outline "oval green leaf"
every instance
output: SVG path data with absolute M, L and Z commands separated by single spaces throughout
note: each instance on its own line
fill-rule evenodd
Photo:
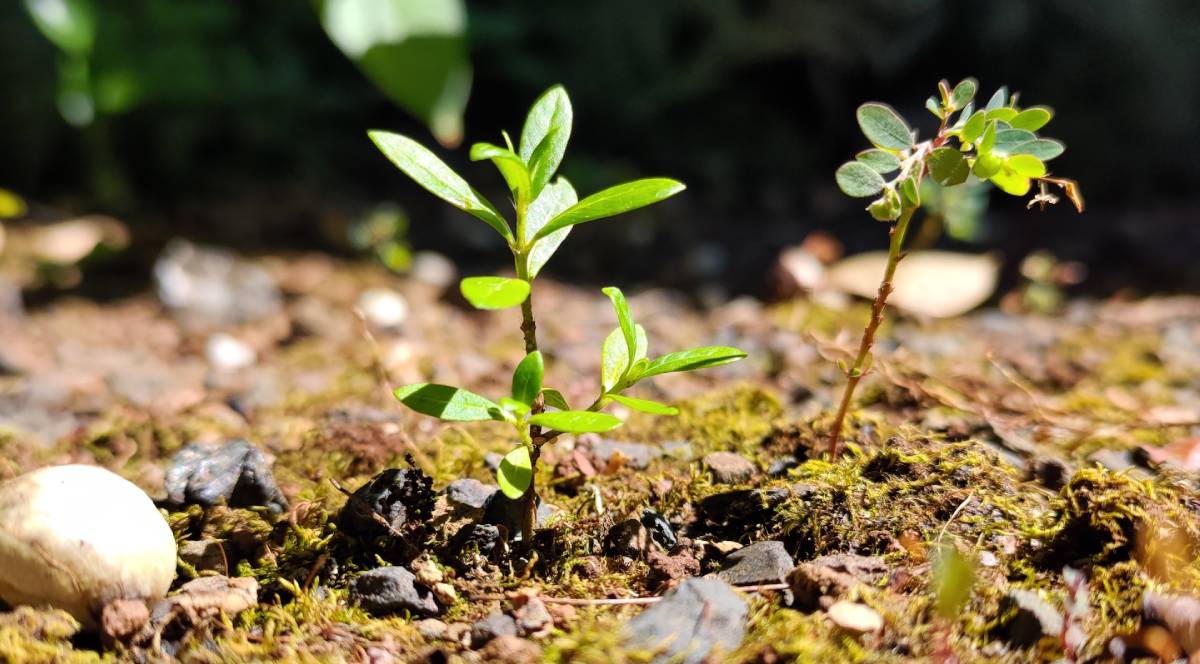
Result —
M 944 186 L 953 186 L 964 182 L 969 172 L 969 168 L 963 156 L 957 149 L 946 147 L 934 149 L 927 158 L 930 174 L 936 182 Z
M 1037 158 L 1031 155 L 1014 155 L 1005 159 L 1004 163 L 1006 168 L 1010 169 L 1016 173 L 1027 177 L 1034 178 L 1045 176 L 1047 172 L 1045 164 Z
M 1051 139 L 1036 139 L 1019 145 L 1010 150 L 1010 154 L 1026 154 L 1034 156 L 1043 161 L 1048 161 L 1061 155 L 1065 150 L 1065 145 L 1057 140 Z
M 528 448 L 521 446 L 510 451 L 503 457 L 497 472 L 497 479 L 501 489 L 505 496 L 513 500 L 520 499 L 532 482 L 532 463 Z
M 697 348 L 673 353 L 661 356 L 650 361 L 639 377 L 644 378 L 665 373 L 689 371 L 711 367 L 729 363 L 745 358 L 747 354 L 738 348 L 713 346 Z
M 899 158 L 891 152 L 879 149 L 871 149 L 860 152 L 856 156 L 856 160 L 861 162 L 867 165 L 881 175 L 886 175 L 899 169 L 901 165 Z
M 528 260 L 528 272 L 530 280 L 536 277 L 570 232 L 570 226 L 565 227 L 534 242 L 534 236 L 553 218 L 578 202 L 577 194 L 571 184 L 564 178 L 560 177 L 555 182 L 544 187 L 527 209 L 523 240 L 527 243 L 532 243 Z
M 536 175 L 531 180 L 535 197 L 551 179 L 561 163 L 572 131 L 573 111 L 569 98 L 562 85 L 555 85 L 542 94 L 533 104 L 526 118 L 519 142 L 519 155 Z
M 875 169 L 860 161 L 844 163 L 835 173 L 835 179 L 840 190 L 847 195 L 858 198 L 872 197 L 882 191 L 885 185 L 884 179 Z
M 675 180 L 667 178 L 647 178 L 614 186 L 587 197 L 556 216 L 535 234 L 534 239 L 539 240 L 563 228 L 598 219 L 614 216 L 662 201 L 684 190 L 686 186 Z
M 527 405 L 531 406 L 542 388 L 544 372 L 544 360 L 539 350 L 530 353 L 517 365 L 512 378 L 512 398 Z
M 491 160 L 506 181 L 512 194 L 518 201 L 530 199 L 531 195 L 530 175 L 524 162 L 511 150 L 487 143 L 477 143 L 471 146 L 470 157 L 472 161 Z
M 1029 108 L 1022 111 L 1010 120 L 1012 127 L 1016 129 L 1023 129 L 1035 132 L 1047 124 L 1053 118 L 1053 111 L 1047 107 L 1038 106 Z
M 1031 179 L 1012 170 L 1007 168 L 1003 168 L 988 179 L 1004 192 L 1016 196 L 1022 196 L 1028 193 L 1031 187 Z
M 884 104 L 872 102 L 860 106 L 856 114 L 858 122 L 864 134 L 872 144 L 879 148 L 895 150 L 903 150 L 912 146 L 912 132 L 907 124 L 891 107 Z
M 621 420 L 609 414 L 590 411 L 573 411 L 548 412 L 535 415 L 530 418 L 530 423 L 546 428 L 569 433 L 602 433 L 618 427 L 622 424 Z
M 1006 87 L 1002 86 L 991 97 L 985 107 L 984 111 L 991 111 L 1004 106 L 1007 104 L 1008 96 L 1008 91 Z
M 986 125 L 986 114 L 982 111 L 975 111 L 969 118 L 962 128 L 962 141 L 969 143 L 973 143 L 977 141 L 984 132 Z
M 475 307 L 479 309 L 491 310 L 502 309 L 520 305 L 530 294 L 530 284 L 525 280 L 499 277 L 470 277 L 462 280 L 460 284 L 460 290 L 464 297 Z
M 564 395 L 559 390 L 551 388 L 543 388 L 542 392 L 545 405 L 562 410 L 570 410 L 570 407 Z
M 955 110 L 962 109 L 973 100 L 977 90 L 977 83 L 974 79 L 968 78 L 957 84 L 950 95 L 951 102 Z
M 1021 129 L 1001 129 L 997 131 L 995 144 L 992 149 L 995 153 L 1008 154 L 1018 146 L 1031 141 L 1036 140 L 1036 135 L 1027 130 Z
M 396 389 L 393 394 L 403 404 L 416 412 L 450 421 L 481 421 L 498 419 L 499 406 L 487 398 L 463 389 L 439 384 L 421 383 L 407 385 Z
M 402 171 L 424 188 L 448 203 L 484 221 L 507 240 L 511 241 L 514 237 L 507 223 L 493 205 L 477 192 L 462 178 L 430 151 L 408 137 L 380 130 L 370 130 L 368 135 L 381 151 Z
M 678 409 L 668 405 L 649 400 L 635 398 L 617 394 L 613 394 L 609 397 L 615 401 L 632 409 L 645 413 L 656 415 L 674 416 L 678 414 Z

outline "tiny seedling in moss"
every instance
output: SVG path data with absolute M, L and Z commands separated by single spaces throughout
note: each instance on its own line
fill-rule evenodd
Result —
M 944 188 L 985 181 L 1011 196 L 1024 196 L 1034 191 L 1028 207 L 1058 203 L 1060 190 L 1081 213 L 1085 206 L 1076 181 L 1050 175 L 1046 163 L 1064 153 L 1064 143 L 1037 134 L 1053 117 L 1052 110 L 1044 106 L 1018 107 L 1017 96 L 1001 86 L 982 108 L 975 108 L 976 80 L 967 78 L 952 88 L 944 79 L 939 84 L 939 94 L 928 98 L 925 106 L 940 122 L 933 138 L 919 142 L 913 129 L 892 107 L 872 101 L 857 108 L 857 122 L 872 146 L 838 168 L 834 177 L 840 189 L 849 196 L 874 199 L 865 209 L 877 220 L 891 225 L 888 261 L 853 364 L 841 366 L 848 379 L 830 434 L 830 454 L 835 458 L 839 455 L 843 425 L 856 387 L 870 367 L 872 347 L 899 262 L 903 258 L 904 240 L 913 216 L 922 205 L 921 193 L 926 177 Z
M 618 325 L 602 344 L 602 369 L 598 397 L 582 411 L 571 407 L 560 391 L 543 385 L 544 357 L 538 346 L 530 285 L 576 224 L 619 215 L 666 199 L 684 190 L 684 184 L 669 178 L 647 178 L 613 186 L 579 200 L 573 186 L 563 177 L 555 178 L 572 130 L 573 110 L 565 90 L 558 85 L 545 92 L 531 107 L 517 145 L 503 132 L 503 146 L 478 142 L 469 150 L 472 161 L 492 161 L 509 188 L 516 222 L 512 226 L 496 207 L 426 148 L 404 136 L 379 130 L 368 132 L 371 139 L 394 164 L 424 188 L 454 206 L 482 220 L 504 239 L 513 257 L 516 277 L 478 276 L 463 279 L 459 288 L 468 302 L 479 309 L 502 309 L 520 305 L 526 356 L 515 366 L 510 395 L 493 400 L 458 387 L 424 383 L 403 386 L 394 395 L 411 410 L 450 421 L 497 421 L 513 426 L 520 443 L 505 455 L 497 473 L 503 495 L 519 503 L 517 517 L 523 541 L 530 542 L 536 506 L 535 476 L 541 447 L 563 433 L 605 432 L 621 425 L 621 420 L 602 410 L 613 403 L 654 415 L 674 415 L 677 411 L 672 406 L 624 394 L 638 382 L 657 375 L 705 368 L 740 360 L 746 354 L 732 347 L 703 347 L 649 358 L 646 331 L 634 321 L 624 295 L 614 286 L 602 290 L 613 302 Z

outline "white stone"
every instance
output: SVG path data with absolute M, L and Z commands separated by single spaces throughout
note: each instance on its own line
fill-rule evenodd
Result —
M 67 465 L 39 469 L 0 484 L 0 599 L 11 605 L 49 605 L 69 612 L 86 628 L 94 629 L 103 606 L 114 599 L 158 599 L 165 595 L 174 577 L 176 566 L 176 546 L 172 532 L 148 496 L 135 485 L 109 471 L 95 466 Z
M 231 335 L 224 333 L 216 333 L 209 338 L 206 345 L 206 354 L 208 362 L 217 370 L 234 371 L 251 366 L 257 361 L 257 353 L 251 346 Z
M 845 600 L 839 600 L 827 609 L 827 615 L 836 625 L 848 631 L 860 634 L 876 632 L 883 628 L 883 618 L 873 609 L 866 605 Z
M 380 287 L 362 292 L 358 302 L 358 307 L 370 324 L 377 327 L 387 329 L 399 327 L 406 320 L 408 313 L 408 305 L 401 293 Z

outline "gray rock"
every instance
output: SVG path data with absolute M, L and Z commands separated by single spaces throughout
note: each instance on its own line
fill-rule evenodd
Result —
M 236 440 L 223 446 L 188 445 L 174 456 L 165 476 L 165 486 L 169 503 L 176 506 L 197 504 L 208 507 L 223 503 L 235 507 L 267 506 L 277 513 L 287 509 L 287 501 L 277 486 L 265 457 L 262 452 L 245 440 Z
M 430 592 L 415 585 L 415 577 L 408 569 L 396 566 L 389 566 L 368 571 L 355 578 L 351 585 L 349 594 L 352 602 L 374 614 L 388 614 L 406 610 L 415 614 L 426 616 L 438 614 L 439 608 Z
M 224 552 L 222 541 L 214 539 L 204 539 L 200 540 L 190 540 L 180 543 L 178 550 L 179 558 L 190 565 L 198 571 L 214 570 L 225 571 L 227 563 L 227 557 Z
M 663 456 L 663 451 L 658 447 L 641 443 L 601 439 L 591 443 L 591 450 L 593 458 L 601 465 L 605 464 L 614 454 L 619 453 L 628 459 L 626 465 L 635 469 L 645 469 L 654 460 Z
M 642 511 L 640 522 L 645 528 L 650 539 L 668 552 L 673 551 L 678 544 L 678 538 L 671 524 L 660 514 L 654 510 L 647 508 Z
M 1001 601 L 999 611 L 1000 615 L 1013 615 L 1010 619 L 996 628 L 998 636 L 1019 647 L 1030 647 L 1046 636 L 1057 638 L 1062 633 L 1063 623 L 1063 613 L 1034 591 L 1023 589 L 1011 589 Z
M 716 575 L 730 584 L 741 585 L 776 583 L 784 581 L 795 566 L 781 541 L 760 541 L 733 552 L 726 558 L 727 566 Z
M 795 456 L 787 455 L 776 459 L 772 461 L 767 470 L 767 474 L 772 477 L 779 477 L 786 476 L 789 470 L 799 466 L 800 462 Z
M 498 471 L 503 459 L 503 455 L 496 452 L 490 452 L 485 455 L 485 465 L 493 472 Z
M 755 466 L 745 458 L 737 454 L 729 452 L 714 452 L 705 456 L 702 461 L 707 468 L 711 471 L 716 482 L 726 484 L 734 484 L 747 481 L 752 478 L 756 470 Z
M 282 296 L 273 278 L 264 269 L 225 250 L 195 245 L 181 240 L 173 240 L 155 262 L 154 275 L 159 297 L 187 325 L 196 327 L 234 325 L 263 318 L 281 310 Z
M 432 479 L 418 468 L 407 469 L 391 468 L 380 472 L 367 483 L 354 492 L 341 511 L 338 522 L 339 528 L 344 532 L 368 539 L 386 535 L 406 532 L 422 527 L 432 514 L 434 502 Z M 380 517 L 386 524 L 380 523 Z
M 631 647 L 658 653 L 653 662 L 660 664 L 668 662 L 681 662 L 685 664 L 699 664 L 707 659 L 715 647 L 727 653 L 737 648 L 744 636 L 748 613 L 748 606 L 744 599 L 723 581 L 710 578 L 686 579 L 664 595 L 662 600 L 628 622 L 624 628 L 625 641 Z
M 517 623 L 510 615 L 498 613 L 492 613 L 471 625 L 471 643 L 474 648 L 481 647 L 496 637 L 505 636 L 517 636 Z
M 470 510 L 482 510 L 493 494 L 500 489 L 496 484 L 485 484 L 472 478 L 463 478 L 450 483 L 446 490 L 446 495 L 450 504 L 456 508 Z

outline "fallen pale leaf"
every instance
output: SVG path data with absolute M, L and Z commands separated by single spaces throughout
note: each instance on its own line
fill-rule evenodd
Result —
M 995 290 L 1000 263 L 992 255 L 976 255 L 939 251 L 919 251 L 905 256 L 899 264 L 888 303 L 909 313 L 938 318 L 956 317 L 971 310 L 985 302 Z M 879 251 L 855 255 L 833 265 L 827 273 L 828 281 L 834 288 L 869 299 L 875 298 L 887 263 L 887 252 Z

